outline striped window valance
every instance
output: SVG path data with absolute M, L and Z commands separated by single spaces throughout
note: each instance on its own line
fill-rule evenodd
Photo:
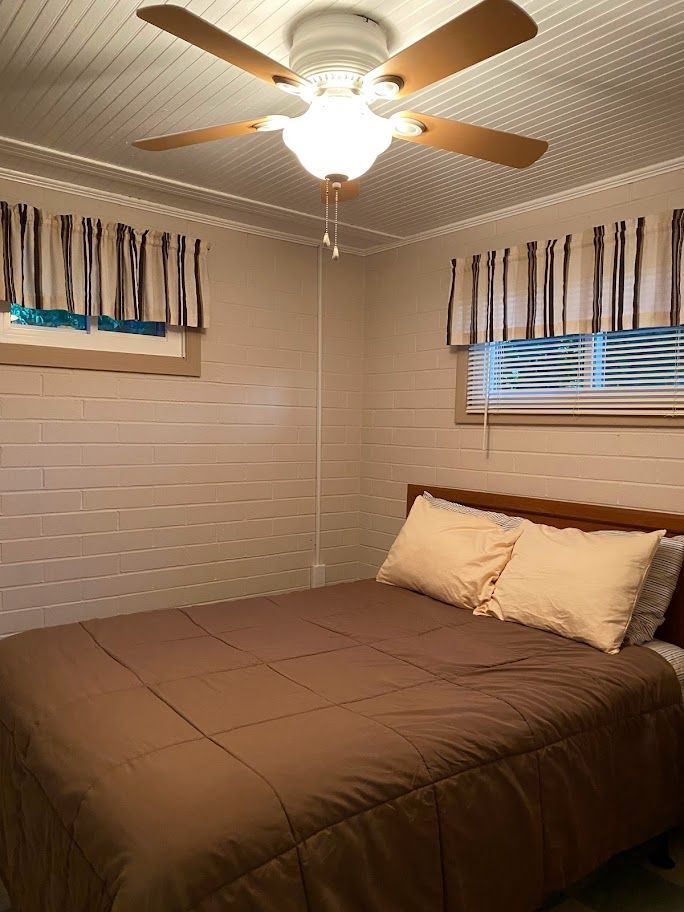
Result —
M 79 314 L 110 317 L 119 320 L 155 321 L 177 326 L 205 327 L 208 318 L 206 248 L 204 242 L 178 234 L 153 230 L 138 231 L 130 226 L 77 215 L 54 215 L 29 205 L 0 202 L 1 236 L 0 290 L 4 301 L 39 310 L 65 310 Z
M 615 331 L 649 327 L 677 326 L 683 323 L 682 293 L 684 212 L 683 208 L 657 215 L 623 220 L 548 240 L 532 240 L 525 244 L 452 260 L 452 275 L 447 328 L 447 344 L 454 345 Z

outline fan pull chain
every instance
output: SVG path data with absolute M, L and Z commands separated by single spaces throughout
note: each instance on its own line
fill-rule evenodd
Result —
M 329 194 L 330 182 L 327 177 L 325 180 L 325 230 L 322 242 L 324 247 L 329 248 L 330 246 L 330 239 L 328 230 L 329 220 Z
M 334 224 L 334 243 L 332 255 L 332 260 L 338 260 L 340 256 L 338 246 L 338 218 L 339 198 L 340 182 L 336 182 L 333 184 L 335 192 L 335 201 Z

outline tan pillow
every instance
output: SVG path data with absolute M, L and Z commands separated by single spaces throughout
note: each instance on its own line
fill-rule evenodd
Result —
M 587 643 L 607 653 L 618 653 L 651 562 L 664 531 L 618 535 L 597 535 L 572 528 L 560 529 L 525 521 L 521 525 L 522 532 L 514 548 L 511 559 L 499 579 L 490 602 L 474 611 L 552 632 Z
M 415 501 L 408 517 L 377 576 L 378 581 L 417 591 L 456 606 L 473 609 L 485 603 L 491 596 L 495 582 L 511 555 L 519 530 L 504 532 L 495 524 L 479 517 L 454 513 L 432 506 L 420 496 Z

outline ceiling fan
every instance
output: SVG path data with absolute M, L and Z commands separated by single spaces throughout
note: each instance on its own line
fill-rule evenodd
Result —
M 336 202 L 358 196 L 358 179 L 395 138 L 516 168 L 528 167 L 544 154 L 549 145 L 544 141 L 406 110 L 388 117 L 378 116 L 370 107 L 374 102 L 401 98 L 536 36 L 536 22 L 511 0 L 483 0 L 409 47 L 388 58 L 387 37 L 381 26 L 369 17 L 348 12 L 322 11 L 301 19 L 294 28 L 289 61 L 291 68 L 275 61 L 180 6 L 165 4 L 138 8 L 138 17 L 299 98 L 310 106 L 298 117 L 275 115 L 139 140 L 133 145 L 149 151 L 162 151 L 241 135 L 282 130 L 284 144 L 296 155 L 303 167 L 322 182 L 321 195 L 326 202 L 332 186 Z

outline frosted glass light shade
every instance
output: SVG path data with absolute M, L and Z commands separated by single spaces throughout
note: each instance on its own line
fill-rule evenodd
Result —
M 373 113 L 363 100 L 354 95 L 327 95 L 313 100 L 309 108 L 304 114 L 289 121 L 283 131 L 283 141 L 296 155 L 304 168 L 321 181 L 330 175 L 342 175 L 351 181 L 368 170 L 379 155 L 388 148 L 392 140 L 393 128 L 390 121 Z

